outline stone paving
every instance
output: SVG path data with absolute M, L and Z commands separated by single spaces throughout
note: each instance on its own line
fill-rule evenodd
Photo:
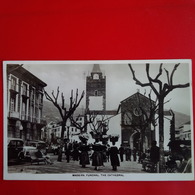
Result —
M 142 165 L 137 162 L 130 161 L 126 161 L 120 162 L 120 166 L 119 166 L 117 171 L 113 171 L 110 162 L 105 162 L 104 164 L 98 171 L 94 170 L 94 167 L 90 165 L 92 164 L 86 166 L 86 168 L 82 168 L 80 164 L 79 166 L 79 161 L 75 161 L 71 160 L 68 164 L 66 161 L 64 156 L 62 162 L 58 162 L 57 160 L 57 156 L 51 155 L 50 156 L 53 163 L 52 165 L 42 163 L 38 164 L 35 163 L 31 165 L 31 163 L 26 163 L 15 165 L 8 166 L 8 173 L 42 173 L 40 174 L 47 173 L 55 173 L 53 174 L 60 173 L 117 173 L 147 173 L 143 171 L 142 170 Z

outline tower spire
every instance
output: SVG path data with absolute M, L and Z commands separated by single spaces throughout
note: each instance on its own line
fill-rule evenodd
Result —
M 99 64 L 94 64 L 92 71 L 92 73 L 101 73 L 101 70 Z

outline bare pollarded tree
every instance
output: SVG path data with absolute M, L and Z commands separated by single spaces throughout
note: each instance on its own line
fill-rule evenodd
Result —
M 65 128 L 67 120 L 70 119 L 73 114 L 79 105 L 84 96 L 84 90 L 82 93 L 80 97 L 79 98 L 78 92 L 78 88 L 76 91 L 76 95 L 74 99 L 73 94 L 73 90 L 71 90 L 70 102 L 69 103 L 69 107 L 68 109 L 65 103 L 65 98 L 62 92 L 61 95 L 61 105 L 59 102 L 59 95 L 60 91 L 58 86 L 57 91 L 55 95 L 53 90 L 51 96 L 45 91 L 44 92 L 46 99 L 53 103 L 53 104 L 58 110 L 60 114 L 62 122 L 61 140 L 63 141 L 64 139 Z
M 146 63 L 146 73 L 148 81 L 144 83 L 142 82 L 136 77 L 134 69 L 133 69 L 131 64 L 129 64 L 129 67 L 131 71 L 133 76 L 133 80 L 137 83 L 136 84 L 141 86 L 142 87 L 150 87 L 156 96 L 158 101 L 158 111 L 159 119 L 158 117 L 159 127 L 159 139 L 160 155 L 159 172 L 163 172 L 164 160 L 164 104 L 165 98 L 169 93 L 175 89 L 180 88 L 184 88 L 189 87 L 189 83 L 181 84 L 174 84 L 173 80 L 174 74 L 180 64 L 180 63 L 174 65 L 174 66 L 171 72 L 164 68 L 164 70 L 163 67 L 163 63 L 161 63 L 159 67 L 159 71 L 155 78 L 152 78 L 150 75 L 150 64 L 148 63 Z M 164 84 L 161 79 L 160 81 L 160 77 L 163 73 L 163 70 L 165 71 L 167 78 L 167 80 Z
M 81 131 L 76 135 L 78 135 L 84 133 L 84 132 L 87 128 L 88 124 L 89 124 L 93 123 L 96 117 L 96 115 L 92 114 L 88 114 L 88 116 L 86 112 L 84 115 L 84 123 L 79 122 L 76 120 L 82 116 L 80 115 L 78 115 L 75 119 L 73 115 L 70 117 L 71 124 L 75 127 Z
M 140 96 L 138 96 L 138 101 L 139 107 L 142 113 L 143 114 L 139 117 L 138 124 L 141 131 L 141 136 L 140 134 L 141 142 L 141 150 L 143 153 L 143 146 L 145 138 L 146 133 L 146 129 L 151 125 L 155 128 L 156 124 L 155 113 L 156 115 L 158 105 L 157 102 L 158 101 L 153 101 L 151 98 L 151 90 L 150 93 L 148 95 L 148 104 L 147 108 L 144 107 L 142 102 L 141 101 Z
M 91 112 L 93 113 L 89 114 L 93 116 L 91 117 L 95 119 L 89 124 L 91 131 L 90 133 L 94 139 L 99 139 L 103 142 L 107 141 L 107 134 L 109 122 L 109 118 L 106 117 L 106 115 L 99 115 L 99 118 L 97 115 L 99 114 Z

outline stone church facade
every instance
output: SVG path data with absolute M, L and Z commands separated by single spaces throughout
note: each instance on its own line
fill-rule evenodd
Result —
M 122 101 L 121 102 L 120 106 L 121 114 L 121 134 L 122 138 L 121 139 L 122 145 L 126 146 L 130 146 L 131 149 L 135 148 L 138 150 L 142 150 L 144 151 L 148 149 L 151 145 L 151 141 L 155 139 L 155 132 L 151 127 L 151 123 L 146 120 L 150 113 L 152 106 L 154 106 L 154 102 L 152 100 L 138 92 Z

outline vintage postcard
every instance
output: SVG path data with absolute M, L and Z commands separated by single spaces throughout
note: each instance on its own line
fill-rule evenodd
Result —
M 191 60 L 132 60 L 110 61 L 3 61 L 4 105 L 4 180 L 50 180 L 111 181 L 171 181 L 194 180 L 194 150 L 192 88 Z

